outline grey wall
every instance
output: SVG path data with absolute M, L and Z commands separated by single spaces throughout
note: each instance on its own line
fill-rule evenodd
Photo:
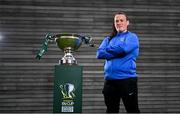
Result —
M 48 51 L 44 57 L 40 60 L 36 60 L 35 56 L 44 38 L 46 33 L 51 32 L 55 34 L 60 33 L 76 33 L 90 36 L 94 39 L 96 44 L 99 45 L 105 36 L 111 32 L 112 18 L 113 14 L 119 11 L 123 11 L 128 12 L 131 24 L 129 30 L 138 34 L 140 41 L 140 56 L 137 62 L 137 66 L 139 77 L 138 83 L 139 91 L 139 105 L 142 112 L 180 112 L 180 43 L 180 1 L 178 0 L 120 0 L 38 0 L 0 0 L 0 112 L 52 112 L 53 90 L 53 83 L 54 65 L 58 64 L 58 60 L 63 56 L 63 52 L 57 48 L 56 44 L 50 44 Z M 97 60 L 95 55 L 96 53 L 96 48 L 91 48 L 83 45 L 74 55 L 80 65 L 84 66 L 83 77 L 83 113 L 101 112 L 105 112 L 105 106 L 101 92 L 103 85 L 103 60 Z M 123 104 L 121 105 L 121 112 L 125 112 Z

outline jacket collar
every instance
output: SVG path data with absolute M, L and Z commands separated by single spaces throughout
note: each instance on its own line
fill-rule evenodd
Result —
M 123 35 L 128 33 L 130 31 L 127 31 L 123 32 L 118 32 L 117 35 Z

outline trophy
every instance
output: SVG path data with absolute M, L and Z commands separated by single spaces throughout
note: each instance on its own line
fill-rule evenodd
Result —
M 84 36 L 76 34 L 58 34 L 54 35 L 50 33 L 48 33 L 45 37 L 45 39 L 41 48 L 37 54 L 36 57 L 37 59 L 41 59 L 41 58 L 47 51 L 48 46 L 49 42 L 55 42 L 59 48 L 63 51 L 64 51 L 64 55 L 60 61 L 59 59 L 59 64 L 66 65 L 77 65 L 77 62 L 73 55 L 73 52 L 77 50 L 78 50 L 78 49 L 82 44 L 83 43 L 87 44 L 91 47 L 94 47 L 94 45 L 92 42 L 91 44 L 92 40 L 93 39 L 88 36 Z

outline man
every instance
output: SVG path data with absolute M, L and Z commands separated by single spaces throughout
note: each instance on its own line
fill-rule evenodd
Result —
M 97 50 L 97 58 L 100 59 L 105 59 L 104 71 L 105 77 L 104 75 L 105 81 L 103 91 L 104 98 L 107 108 L 106 112 L 109 113 L 118 113 L 119 111 L 120 100 L 122 99 L 123 102 L 126 110 L 129 113 L 139 113 L 140 111 L 138 107 L 138 100 L 137 83 L 136 64 L 136 60 L 139 54 L 139 43 L 138 38 L 136 34 L 129 31 L 128 30 L 129 20 L 127 16 L 124 12 L 120 12 L 114 15 L 114 17 L 113 30 L 110 36 L 106 37 L 101 44 Z

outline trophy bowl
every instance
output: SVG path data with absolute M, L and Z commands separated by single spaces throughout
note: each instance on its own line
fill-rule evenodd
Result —
M 71 51 L 75 51 L 81 46 L 82 42 L 82 40 L 79 35 L 75 34 L 58 34 L 54 37 L 56 37 L 56 42 L 58 47 L 64 51 L 68 48 L 71 48 Z

